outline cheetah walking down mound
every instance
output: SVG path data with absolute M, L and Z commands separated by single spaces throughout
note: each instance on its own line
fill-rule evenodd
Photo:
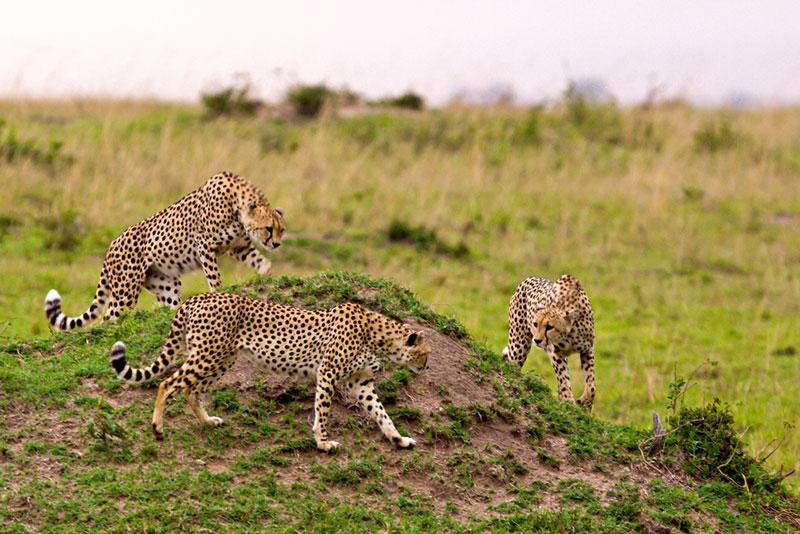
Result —
M 381 369 L 383 357 L 418 371 L 426 368 L 430 350 L 422 335 L 384 316 L 352 303 L 343 304 L 326 311 L 315 311 L 267 302 L 233 294 L 208 293 L 190 298 L 178 309 L 160 357 L 148 367 L 132 368 L 126 363 L 124 343 L 117 342 L 111 350 L 111 365 L 122 380 L 140 382 L 162 374 L 179 354 L 185 357 L 184 364 L 159 385 L 152 425 L 157 438 L 163 437 L 163 415 L 169 398 L 183 389 L 190 407 L 202 424 L 218 426 L 223 419 L 207 415 L 200 398 L 231 366 L 240 354 L 276 372 L 298 379 L 316 380 L 315 413 L 313 431 L 318 449 L 328 451 L 337 447 L 339 443 L 328 439 L 327 424 L 335 387 L 341 386 L 379 427 L 384 435 L 400 448 L 413 447 L 413 438 L 401 436 L 379 400 L 374 385 L 374 373 Z
M 569 275 L 563 275 L 555 282 L 542 278 L 528 278 L 519 285 L 511 299 L 509 307 L 509 341 L 502 353 L 511 361 L 523 366 L 533 342 L 548 354 L 558 382 L 559 399 L 574 402 L 566 357 L 573 352 L 579 352 L 585 381 L 584 391 L 578 402 L 591 412 L 595 391 L 594 354 L 594 321 L 592 309 L 588 298 L 577 279 Z
M 255 245 L 278 248 L 284 230 L 283 211 L 271 207 L 268 200 L 258 188 L 239 176 L 226 172 L 212 177 L 201 187 L 160 212 L 129 228 L 112 242 L 107 252 L 93 302 L 81 316 L 69 317 L 62 313 L 60 294 L 53 288 L 46 297 L 45 312 L 51 325 L 60 330 L 69 330 L 87 325 L 96 320 L 105 309 L 105 320 L 117 318 L 122 310 L 135 307 L 143 287 L 154 294 L 160 304 L 176 309 L 180 302 L 180 274 L 201 268 L 212 292 L 222 285 L 216 257 L 226 252 L 265 275 L 271 273 L 271 264 L 257 249 Z

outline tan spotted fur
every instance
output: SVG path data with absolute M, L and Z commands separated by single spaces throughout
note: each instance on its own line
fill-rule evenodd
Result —
M 418 371 L 425 368 L 430 350 L 422 334 L 357 304 L 345 303 L 326 311 L 316 311 L 271 303 L 234 294 L 208 293 L 188 299 L 178 310 L 159 358 L 150 366 L 136 369 L 126 364 L 124 343 L 116 343 L 112 350 L 112 365 L 121 379 L 138 382 L 162 375 L 176 358 L 183 357 L 183 364 L 159 385 L 153 418 L 153 430 L 159 439 L 163 434 L 163 415 L 168 399 L 177 392 L 183 391 L 192 410 L 201 423 L 215 426 L 222 423 L 221 418 L 208 416 L 200 398 L 230 367 L 240 354 L 276 373 L 316 382 L 313 432 L 318 449 L 328 451 L 337 447 L 339 443 L 328 438 L 327 427 L 334 391 L 337 387 L 357 403 L 380 428 L 385 437 L 401 448 L 414 446 L 414 439 L 400 435 L 378 398 L 373 377 L 387 359 Z
M 574 402 L 566 356 L 576 352 L 580 354 L 585 383 L 583 394 L 577 402 L 591 411 L 595 395 L 594 348 L 594 319 L 590 302 L 579 281 L 570 275 L 564 275 L 555 281 L 534 277 L 526 279 L 519 285 L 511 299 L 509 307 L 509 341 L 503 353 L 511 361 L 523 365 L 533 343 L 548 354 L 557 379 L 559 398 Z
M 242 177 L 226 172 L 212 177 L 201 187 L 160 212 L 129 228 L 112 242 L 107 252 L 93 302 L 81 316 L 69 317 L 62 312 L 60 296 L 56 290 L 49 291 L 45 303 L 45 312 L 52 326 L 60 330 L 69 330 L 87 325 L 97 320 L 105 310 L 104 320 L 117 318 L 123 310 L 135 307 L 143 287 L 154 294 L 160 304 L 176 309 L 180 302 L 180 275 L 196 269 L 202 269 L 211 291 L 217 290 L 222 284 L 216 257 L 226 252 L 263 275 L 271 273 L 271 264 L 256 247 L 277 248 L 285 228 L 282 210 L 272 207 L 262 192 Z

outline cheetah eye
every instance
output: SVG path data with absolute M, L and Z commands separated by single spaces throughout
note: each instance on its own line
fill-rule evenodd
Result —
M 273 227 L 271 226 L 269 226 L 267 227 L 266 228 L 267 231 L 271 236 L 273 232 Z
M 545 330 L 548 331 L 552 330 L 554 328 L 553 325 L 548 325 L 550 324 L 546 325 Z

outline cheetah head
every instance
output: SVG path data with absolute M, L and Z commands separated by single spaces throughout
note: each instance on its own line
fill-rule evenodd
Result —
M 280 246 L 283 233 L 285 229 L 283 211 L 279 208 L 272 208 L 268 202 L 262 197 L 254 197 L 247 200 L 244 205 L 240 207 L 240 220 L 243 225 L 248 236 L 253 240 L 268 248 L 276 248 Z
M 556 350 L 566 348 L 566 338 L 571 331 L 575 320 L 577 319 L 576 312 L 560 310 L 554 307 L 540 308 L 534 312 L 533 329 L 533 340 L 535 344 L 541 348 L 546 350 L 551 347 Z
M 397 364 L 406 365 L 413 373 L 418 373 L 426 369 L 428 356 L 431 350 L 421 331 L 413 331 L 404 325 L 405 335 L 393 339 L 388 354 L 390 360 Z

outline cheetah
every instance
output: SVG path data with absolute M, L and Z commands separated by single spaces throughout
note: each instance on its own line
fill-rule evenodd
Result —
M 189 407 L 202 424 L 216 426 L 222 424 L 222 418 L 207 415 L 200 398 L 231 366 L 241 354 L 277 374 L 287 375 L 297 381 L 316 380 L 313 432 L 318 450 L 331 451 L 340 444 L 328 438 L 327 426 L 335 387 L 354 400 L 379 427 L 385 437 L 400 448 L 414 447 L 416 441 L 399 433 L 379 400 L 374 383 L 374 374 L 381 368 L 384 359 L 407 366 L 415 373 L 426 369 L 430 349 L 422 333 L 356 304 L 344 303 L 326 311 L 314 311 L 226 293 L 207 293 L 190 298 L 178 308 L 160 356 L 149 367 L 133 368 L 126 362 L 125 344 L 116 342 L 111 351 L 111 365 L 121 380 L 140 382 L 162 375 L 179 355 L 185 356 L 182 365 L 159 385 L 152 422 L 152 427 L 157 439 L 163 439 L 163 416 L 168 400 L 177 392 L 184 391 Z
M 126 230 L 111 243 L 105 258 L 93 302 L 81 316 L 69 317 L 62 312 L 60 295 L 54 288 L 46 295 L 45 312 L 51 325 L 58 330 L 69 330 L 85 326 L 97 320 L 105 308 L 104 320 L 116 319 L 123 310 L 135 307 L 143 287 L 155 295 L 159 304 L 175 309 L 180 303 L 181 274 L 201 268 L 212 293 L 222 285 L 216 257 L 226 252 L 263 275 L 271 274 L 271 264 L 256 247 L 279 248 L 285 228 L 282 209 L 272 207 L 261 191 L 242 177 L 228 172 L 223 172 L 212 177 L 200 188 L 188 194 L 170 206 Z
M 559 399 L 574 402 L 566 357 L 577 351 L 580 355 L 585 383 L 584 392 L 577 402 L 591 412 L 595 394 L 594 351 L 594 319 L 590 302 L 579 281 L 572 276 L 564 274 L 554 282 L 543 278 L 531 277 L 520 283 L 511 299 L 509 306 L 509 343 L 503 350 L 503 355 L 520 366 L 524 364 L 533 342 L 548 354 L 557 379 Z

